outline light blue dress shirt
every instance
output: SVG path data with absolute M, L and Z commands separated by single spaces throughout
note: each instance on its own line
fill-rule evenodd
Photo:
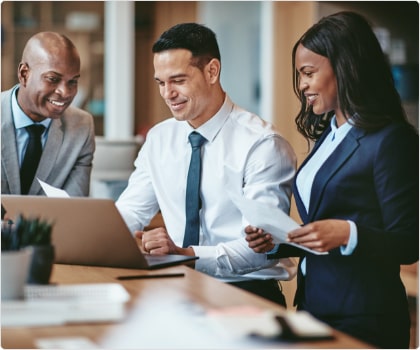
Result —
M 21 166 L 27 146 L 29 139 L 29 135 L 25 128 L 26 127 L 33 124 L 40 124 L 45 126 L 45 130 L 42 135 L 41 140 L 43 148 L 46 142 L 48 133 L 48 129 L 51 123 L 51 119 L 48 118 L 39 123 L 34 123 L 23 111 L 19 105 L 17 101 L 17 93 L 18 87 L 16 87 L 12 94 L 12 112 L 16 135 L 17 146 L 19 166 Z
M 313 182 L 315 177 L 319 170 L 328 158 L 335 150 L 344 139 L 353 126 L 348 121 L 338 128 L 337 128 L 335 115 L 331 120 L 331 131 L 316 152 L 300 171 L 296 179 L 296 185 L 303 203 L 305 205 L 306 211 L 309 211 L 309 207 Z M 342 255 L 351 255 L 356 247 L 357 243 L 357 229 L 356 225 L 353 221 L 347 220 L 350 225 L 350 235 L 348 245 L 339 247 Z M 303 259 L 301 266 L 302 273 L 306 274 L 306 259 Z
M 296 180 L 296 185 L 300 196 L 307 211 L 309 211 L 311 192 L 314 179 L 318 171 L 329 157 L 343 140 L 351 129 L 352 125 L 348 121 L 338 128 L 336 125 L 336 117 L 334 116 L 331 120 L 331 132 L 327 136 L 316 152 L 300 171 Z M 351 255 L 357 244 L 357 228 L 354 222 L 348 220 L 350 227 L 350 235 L 348 245 L 339 247 L 343 255 Z M 306 259 L 302 260 L 301 269 L 304 275 L 306 271 Z

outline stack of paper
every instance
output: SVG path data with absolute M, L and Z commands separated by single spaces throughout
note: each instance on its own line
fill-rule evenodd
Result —
M 1 305 L 1 327 L 28 326 L 55 325 L 68 323 L 87 322 L 99 322 L 114 321 L 122 319 L 125 314 L 125 304 L 130 297 L 126 290 L 120 284 L 112 283 L 97 284 L 46 285 L 27 285 L 25 289 L 25 296 L 23 300 L 3 301 Z

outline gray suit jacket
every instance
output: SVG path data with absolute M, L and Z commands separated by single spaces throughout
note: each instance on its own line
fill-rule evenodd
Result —
M 60 119 L 53 119 L 49 129 L 47 139 L 34 180 L 29 191 L 28 195 L 45 195 L 36 177 L 55 187 L 63 189 L 71 196 L 89 196 L 90 177 L 95 146 L 95 139 L 93 117 L 88 113 L 77 108 L 69 106 Z M 20 171 L 18 159 L 16 136 L 12 114 L 11 99 L 13 88 L 1 93 L 1 194 L 21 194 L 20 183 Z

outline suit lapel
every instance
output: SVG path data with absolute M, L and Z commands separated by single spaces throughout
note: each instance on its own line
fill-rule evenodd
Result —
M 8 183 L 10 192 L 13 193 L 20 193 L 20 169 L 18 159 L 16 135 L 12 116 L 11 103 L 11 94 L 14 89 L 10 89 L 2 98 L 2 103 L 1 112 L 2 110 L 1 133 L 2 140 L 1 145 L 1 160 L 3 164 L 3 168 L 4 174 L 1 175 L 6 178 Z
M 293 190 L 298 211 L 303 223 L 308 223 L 309 221 L 308 213 L 303 202 L 301 197 L 297 189 L 296 185 L 296 181 L 294 181 L 294 186 Z M 315 153 L 326 137 L 330 132 L 332 127 L 328 127 L 323 133 L 318 141 L 315 143 L 313 148 L 309 154 L 304 160 L 301 165 L 297 173 L 295 178 L 297 178 L 298 173 L 303 169 L 305 165 L 311 158 Z
M 2 169 L 4 173 L 1 175 L 7 179 L 11 193 L 20 193 L 20 169 L 18 159 L 16 135 L 12 116 L 11 103 L 11 95 L 13 88 L 6 93 L 2 93 L 1 118 L 1 135 L 2 139 L 1 146 L 1 160 L 3 165 Z M 60 151 L 64 136 L 62 128 L 62 120 L 61 119 L 53 119 L 49 128 L 47 140 L 45 145 L 35 177 L 38 177 L 42 180 L 46 180 L 53 170 Z M 42 193 L 40 186 L 36 181 L 33 181 L 29 194 L 37 194 Z M 66 111 L 63 116 L 68 112 Z M 12 148 L 10 145 L 14 145 Z
M 363 136 L 365 132 L 353 127 L 337 148 L 321 167 L 316 175 L 312 186 L 310 203 L 308 217 L 308 222 L 314 220 L 322 200 L 325 188 L 328 183 L 356 150 L 359 146 L 359 139 Z
M 62 123 L 61 119 L 53 119 L 50 126 L 48 133 L 48 137 L 41 157 L 36 176 L 41 179 L 46 180 L 51 172 L 52 172 L 54 167 L 63 142 L 63 136 Z
M 293 187 L 293 191 L 295 199 L 297 209 L 299 213 L 299 215 L 303 223 L 306 224 L 308 221 L 308 214 L 302 200 L 298 190 L 297 191 L 296 181 L 294 181 Z

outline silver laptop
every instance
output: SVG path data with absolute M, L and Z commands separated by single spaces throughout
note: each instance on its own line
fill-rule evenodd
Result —
M 19 214 L 29 217 L 39 217 L 54 223 L 52 237 L 52 243 L 55 248 L 55 263 L 141 269 L 155 269 L 185 263 L 197 259 L 198 257 L 178 255 L 154 255 L 144 254 L 139 248 L 135 239 L 132 235 L 115 205 L 114 201 L 110 199 L 98 199 L 86 197 L 58 198 L 39 196 L 1 195 L 1 203 L 6 212 L 6 217 L 13 219 Z

